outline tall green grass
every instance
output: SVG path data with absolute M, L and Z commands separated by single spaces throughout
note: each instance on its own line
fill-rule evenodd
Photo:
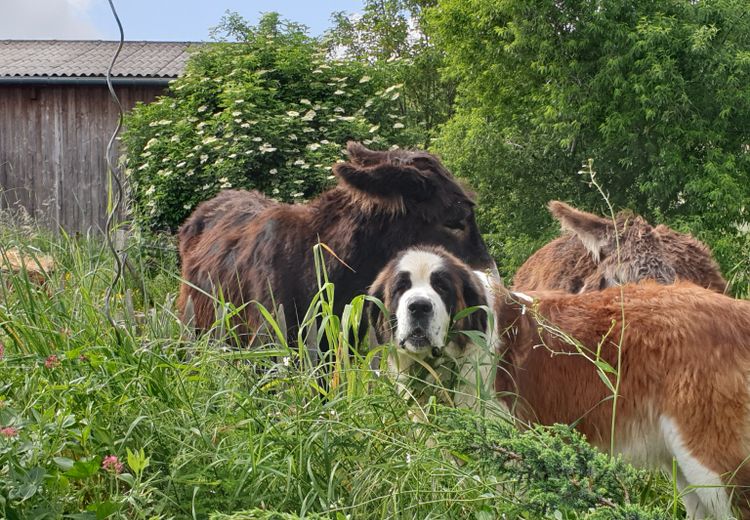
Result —
M 67 237 L 48 238 L 4 232 L 3 248 L 18 247 L 30 255 L 47 251 L 58 265 L 41 287 L 24 275 L 3 273 L 0 298 L 0 518 L 212 518 L 224 520 L 287 518 L 670 518 L 680 515 L 679 502 L 666 480 L 637 471 L 594 450 L 567 428 L 537 429 L 521 432 L 502 417 L 487 417 L 437 404 L 434 399 L 418 404 L 398 394 L 386 374 L 370 368 L 378 351 L 349 340 L 359 325 L 365 297 L 357 297 L 339 317 L 331 312 L 336 290 L 325 277 L 322 250 L 310 254 L 318 266 L 320 289 L 293 344 L 286 343 L 276 308 L 266 310 L 266 337 L 251 349 L 231 348 L 231 315 L 238 310 L 218 300 L 219 314 L 214 333 L 196 336 L 178 320 L 173 300 L 179 281 L 173 265 L 147 266 L 135 256 L 134 269 L 116 289 L 112 306 L 117 332 L 103 314 L 105 292 L 113 276 L 113 263 L 100 241 Z M 324 338 L 332 347 L 321 362 L 309 354 Z M 420 422 L 413 420 L 415 407 L 421 405 Z

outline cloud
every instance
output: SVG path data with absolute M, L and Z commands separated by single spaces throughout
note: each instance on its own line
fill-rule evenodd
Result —
M 92 0 L 0 0 L 0 37 L 6 39 L 91 39 L 102 38 L 102 34 L 91 21 L 88 15 L 88 11 Z

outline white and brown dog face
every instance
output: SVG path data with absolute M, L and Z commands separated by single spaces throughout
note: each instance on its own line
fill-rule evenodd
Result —
M 424 246 L 407 249 L 394 258 L 381 272 L 372 286 L 370 294 L 381 300 L 390 315 L 386 318 L 375 304 L 370 304 L 368 315 L 370 323 L 374 328 L 379 342 L 394 342 L 398 350 L 422 357 L 441 357 L 449 345 L 462 350 L 468 339 L 460 334 L 450 334 L 462 330 L 477 330 L 485 332 L 487 317 L 484 311 L 479 310 L 453 324 L 451 317 L 465 308 L 487 304 L 486 294 L 479 277 L 462 262 L 441 248 Z

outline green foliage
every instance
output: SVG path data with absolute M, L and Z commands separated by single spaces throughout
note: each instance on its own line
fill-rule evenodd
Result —
M 428 403 L 418 424 L 410 417 L 416 405 L 399 397 L 391 380 L 370 370 L 371 356 L 349 355 L 345 331 L 359 320 L 363 302 L 361 296 L 338 317 L 329 313 L 333 287 L 321 278 L 322 289 L 311 310 L 322 317 L 319 333 L 340 339 L 341 350 L 325 371 L 309 363 L 307 352 L 275 339 L 254 350 L 227 350 L 220 336 L 221 318 L 212 334 L 196 339 L 176 319 L 172 295 L 153 307 L 129 303 L 125 284 L 116 287 L 113 305 L 118 335 L 102 313 L 104 293 L 112 277 L 111 261 L 100 243 L 64 239 L 33 239 L 38 248 L 53 255 L 57 267 L 43 288 L 21 275 L 5 277 L 0 308 L 0 517 L 12 519 L 41 518 L 213 518 L 217 520 L 308 518 L 502 518 L 661 518 L 655 511 L 667 510 L 673 499 L 666 484 L 656 485 L 619 461 L 603 456 L 565 428 L 519 431 L 501 418 L 489 418 Z M 28 239 L 3 233 L 3 243 L 31 253 Z M 269 331 L 280 326 L 269 313 Z M 177 288 L 177 277 L 172 273 L 171 293 Z M 325 378 L 327 394 L 318 384 Z
M 513 489 L 520 499 L 516 510 L 511 504 L 505 512 L 508 517 L 517 517 L 529 514 L 547 517 L 557 512 L 569 515 L 573 512 L 582 513 L 586 519 L 592 512 L 595 518 L 607 518 L 596 510 L 628 507 L 634 518 L 667 518 L 666 513 L 645 507 L 633 507 L 631 492 L 643 486 L 643 475 L 617 458 L 608 457 L 590 446 L 578 433 L 565 426 L 559 425 L 549 428 L 537 427 L 521 433 L 510 423 L 477 416 L 465 410 L 444 407 L 435 416 L 435 426 L 444 433 L 437 436 L 468 464 L 482 473 L 488 472 Z M 512 475 L 512 483 L 505 480 Z
M 750 198 L 750 91 L 742 86 L 750 81 L 750 22 L 745 1 L 693 2 L 689 0 L 589 2 L 446 0 L 428 12 L 432 36 L 447 55 L 447 74 L 460 81 L 456 114 L 443 130 L 436 146 L 458 173 L 470 179 L 481 190 L 483 221 L 492 225 L 486 231 L 500 232 L 510 241 L 523 236 L 537 237 L 550 229 L 544 205 L 551 198 L 567 200 L 596 212 L 603 207 L 598 195 L 577 172 L 585 159 L 593 157 L 602 183 L 616 207 L 629 207 L 656 222 L 678 222 L 711 240 L 720 231 L 747 221 Z M 743 259 L 737 248 L 720 253 L 725 272 Z
M 398 110 L 413 141 L 426 149 L 439 128 L 452 114 L 456 83 L 443 77 L 439 72 L 444 63 L 442 50 L 433 44 L 429 35 L 424 29 L 424 9 L 437 3 L 433 0 L 366 0 L 362 12 L 353 17 L 341 12 L 333 14 L 334 27 L 325 35 L 332 55 L 342 55 L 358 61 L 387 66 L 392 83 L 403 84 L 402 94 L 398 102 Z
M 126 150 L 125 162 L 136 219 L 148 229 L 174 231 L 198 203 L 229 187 L 257 189 L 278 200 L 299 201 L 317 194 L 332 183 L 331 165 L 342 157 L 343 146 L 349 138 L 382 147 L 410 143 L 396 101 L 400 94 L 400 85 L 391 84 L 385 67 L 349 60 L 326 59 L 324 46 L 317 40 L 308 36 L 302 26 L 280 20 L 277 14 L 267 14 L 256 27 L 246 25 L 237 15 L 226 18 L 222 27 L 224 34 L 240 42 L 208 44 L 193 55 L 183 76 L 171 84 L 167 95 L 148 105 L 139 105 L 128 118 L 123 140 Z

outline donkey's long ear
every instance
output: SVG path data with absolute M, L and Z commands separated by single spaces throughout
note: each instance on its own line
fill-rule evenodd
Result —
M 597 263 L 599 262 L 604 248 L 610 241 L 614 235 L 614 224 L 606 219 L 593 214 L 578 210 L 560 201 L 550 201 L 548 205 L 549 211 L 560 223 L 563 229 L 571 231 L 578 237 Z
M 473 273 L 467 270 L 463 270 L 461 274 L 463 297 L 466 307 L 486 306 L 488 303 L 486 298 L 484 289 L 481 285 L 481 283 Z M 486 332 L 488 318 L 487 313 L 484 309 L 478 309 L 465 318 L 462 328 L 465 330 L 474 330 Z
M 347 144 L 347 151 L 350 162 L 351 162 L 358 166 L 371 166 L 383 162 L 387 157 L 388 152 L 372 150 L 357 142 L 353 141 L 349 141 Z
M 336 163 L 333 168 L 334 174 L 344 183 L 362 192 L 376 196 L 383 197 L 397 195 L 416 200 L 427 200 L 433 195 L 435 186 L 432 180 L 433 175 L 431 171 L 417 168 L 408 158 L 402 155 L 392 155 L 385 152 L 374 152 L 365 148 L 360 147 L 367 152 L 359 151 L 353 156 L 350 162 Z
M 383 163 L 367 167 L 359 167 L 350 163 L 337 163 L 332 170 L 346 184 L 362 192 L 376 196 L 384 197 L 398 195 L 417 200 L 428 200 L 434 192 L 434 187 L 430 181 L 430 173 L 408 165 L 388 163 Z

